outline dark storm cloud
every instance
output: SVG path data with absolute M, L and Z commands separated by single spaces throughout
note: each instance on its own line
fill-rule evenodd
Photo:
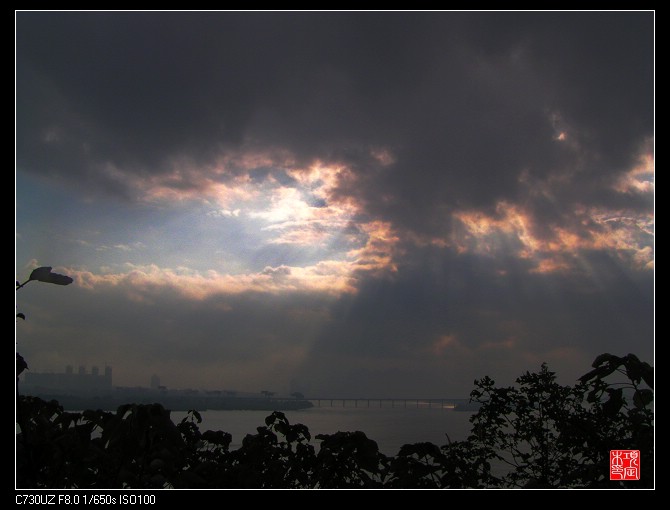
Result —
M 229 153 L 285 151 L 298 165 L 315 161 L 343 163 L 350 169 L 316 206 L 334 199 L 355 200 L 358 215 L 341 235 L 367 237 L 360 224 L 372 220 L 389 223 L 399 240 L 391 254 L 396 273 L 358 271 L 356 294 L 343 293 L 338 299 L 297 292 L 288 297 L 269 294 L 212 295 L 194 302 L 157 286 L 139 297 L 126 287 L 106 289 L 93 298 L 80 288 L 67 303 L 40 298 L 27 315 L 57 321 L 48 327 L 23 325 L 21 352 L 28 359 L 63 360 L 99 351 L 137 375 L 148 360 L 155 360 L 149 371 L 172 368 L 185 380 L 214 387 L 216 366 L 252 372 L 220 379 L 269 386 L 272 381 L 296 376 L 305 389 L 363 395 L 445 396 L 445 391 L 465 395 L 473 378 L 489 374 L 512 378 L 544 361 L 573 381 L 600 352 L 633 353 L 651 361 L 653 342 L 653 273 L 630 268 L 635 249 L 651 248 L 651 236 L 603 246 L 599 237 L 618 230 L 615 223 L 596 222 L 590 209 L 652 216 L 654 193 L 617 189 L 616 183 L 635 166 L 642 150 L 651 151 L 653 132 L 654 13 L 21 13 L 17 14 L 17 169 L 86 192 L 136 199 L 140 185 L 154 178 L 175 189 L 197 189 L 210 166 Z M 525 246 L 517 232 L 492 233 L 504 250 L 476 254 L 476 240 L 465 239 L 460 255 L 453 244 L 431 245 L 426 242 L 470 235 L 453 212 L 473 210 L 500 224 L 515 210 L 537 242 L 555 240 L 558 227 L 575 236 L 552 252 L 545 246 L 526 259 L 517 255 Z M 258 186 L 268 179 L 292 187 L 296 177 L 264 163 L 249 174 Z M 292 277 L 281 252 L 274 245 L 258 248 L 278 254 L 264 273 L 279 280 Z M 539 273 L 537 263 L 545 257 L 570 269 L 554 273 Z M 54 331 L 48 348 L 35 346 L 50 331 Z M 169 177 L 180 164 L 188 169 L 177 178 Z M 230 174 L 213 177 L 235 183 Z M 229 173 L 248 171 L 231 164 Z M 103 343 L 91 349 L 89 339 Z
M 434 248 L 428 248 L 414 253 L 413 267 L 400 267 L 397 277 L 392 280 L 368 280 L 358 294 L 341 299 L 331 310 L 332 321 L 319 337 L 297 377 L 306 384 L 339 394 L 355 395 L 363 387 L 370 394 L 392 394 L 410 397 L 420 392 L 435 396 L 451 391 L 462 396 L 470 392 L 472 381 L 485 375 L 499 377 L 508 385 L 525 369 L 538 367 L 544 360 L 569 383 L 582 374 L 597 355 L 603 352 L 625 353 L 639 351 L 640 358 L 653 359 L 653 344 L 647 340 L 653 337 L 653 278 L 651 274 L 627 270 L 607 254 L 595 252 L 586 257 L 587 272 L 572 275 L 540 274 L 529 275 L 523 262 L 454 255 Z M 506 275 L 499 274 L 500 267 L 506 268 Z
M 142 177 L 170 171 L 179 159 L 206 165 L 226 151 L 243 146 L 259 149 L 283 147 L 305 162 L 315 158 L 347 161 L 360 175 L 370 171 L 369 149 L 387 147 L 397 160 L 386 171 L 343 193 L 356 195 L 372 212 L 414 229 L 435 228 L 433 217 L 442 207 L 487 206 L 519 194 L 518 176 L 525 170 L 538 179 L 577 163 L 583 168 L 572 194 L 588 193 L 629 168 L 643 141 L 652 135 L 653 13 L 327 13 L 21 13 L 17 14 L 17 158 L 20 169 L 59 175 L 87 186 L 128 193 L 126 175 Z M 551 115 L 558 115 L 572 135 L 589 144 L 576 152 L 555 142 Z
M 325 151 L 337 150 L 362 131 L 346 132 L 355 117 L 367 115 L 362 104 L 346 104 L 357 99 L 355 91 L 345 93 L 350 81 L 359 81 L 356 69 L 342 68 L 360 42 L 375 41 L 372 34 L 359 41 L 365 28 L 348 27 L 351 16 L 341 15 L 200 13 L 125 14 L 73 13 L 67 15 L 19 13 L 17 34 L 19 109 L 22 113 L 19 123 L 21 164 L 39 171 L 48 154 L 34 155 L 35 146 L 45 146 L 43 138 L 51 127 L 60 128 L 88 148 L 77 152 L 71 165 L 57 168 L 61 173 L 87 171 L 86 165 L 111 161 L 124 172 L 161 172 L 169 168 L 171 158 L 184 156 L 204 163 L 251 137 L 262 147 L 288 143 L 290 149 L 310 157 L 320 154 L 322 148 L 311 145 L 325 141 Z

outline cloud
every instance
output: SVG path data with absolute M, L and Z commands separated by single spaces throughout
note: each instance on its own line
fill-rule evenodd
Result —
M 213 210 L 208 212 L 207 215 L 213 217 L 239 217 L 241 212 L 240 208 L 232 210 L 224 209 Z
M 310 389 L 352 395 L 362 386 L 371 394 L 395 394 L 411 398 L 421 392 L 436 396 L 448 391 L 464 395 L 470 391 L 473 379 L 488 375 L 510 385 L 525 367 L 536 368 L 546 360 L 566 384 L 573 382 L 600 352 L 640 351 L 643 358 L 651 359 L 653 343 L 634 339 L 653 339 L 653 275 L 639 271 L 602 252 L 591 252 L 583 258 L 581 272 L 531 272 L 529 263 L 522 259 L 495 261 L 476 254 L 462 254 L 432 245 L 413 253 L 411 260 L 406 258 L 391 278 L 364 281 L 356 294 L 342 296 L 330 310 L 331 321 L 321 333 L 307 355 L 297 378 L 311 384 Z M 499 270 L 500 266 L 507 268 L 503 275 Z
M 97 352 L 127 366 L 117 372 L 135 381 L 151 359 L 151 370 L 180 374 L 180 383 L 233 384 L 248 378 L 259 386 L 294 377 L 315 391 L 408 395 L 424 391 L 468 393 L 471 381 L 488 373 L 511 381 L 519 372 L 547 360 L 570 379 L 598 353 L 640 350 L 642 359 L 653 355 L 654 182 L 654 12 L 529 13 L 84 13 L 20 12 L 16 14 L 17 206 L 17 261 L 54 257 L 44 263 L 67 265 L 78 286 L 66 303 L 28 294 L 29 312 L 45 322 L 22 326 L 35 361 L 50 363 Z M 41 354 L 36 343 L 49 333 L 54 342 Z M 59 223 L 63 235 L 46 234 L 42 225 Z M 83 338 L 95 339 L 95 350 Z
M 150 296 L 157 289 L 167 289 L 186 299 L 200 301 L 214 295 L 234 295 L 247 292 L 268 293 L 274 294 L 294 291 L 307 292 L 316 292 L 335 295 L 342 293 L 356 292 L 349 262 L 323 261 L 314 266 L 289 268 L 285 266 L 275 267 L 267 267 L 259 273 L 230 275 L 210 270 L 204 273 L 186 267 L 174 268 L 161 268 L 155 265 L 138 266 L 128 263 L 123 272 L 97 274 L 90 271 L 71 269 L 66 270 L 76 279 L 78 286 L 94 291 L 101 292 L 110 287 L 128 288 L 129 299 L 142 300 L 145 295 Z
M 306 169 L 294 169 L 287 172 L 292 181 L 293 187 L 283 186 L 274 189 L 270 199 L 270 207 L 252 214 L 265 220 L 270 224 L 262 229 L 279 234 L 269 242 L 273 244 L 282 244 L 308 246 L 326 246 L 350 227 L 352 221 L 361 211 L 360 204 L 337 194 L 336 189 L 341 181 L 354 178 L 349 168 L 345 166 L 325 166 L 318 161 Z
M 121 243 L 113 245 L 114 246 L 102 245 L 96 246 L 95 249 L 97 251 L 118 250 L 124 252 L 130 252 L 135 250 L 142 249 L 146 247 L 143 242 L 135 242 L 131 244 L 125 244 Z M 90 242 L 83 240 L 76 240 L 77 243 L 83 246 L 89 246 L 92 244 Z
M 500 202 L 497 207 L 494 215 L 487 215 L 477 211 L 456 213 L 455 217 L 464 229 L 454 236 L 454 242 L 460 252 L 474 251 L 492 256 L 514 253 L 518 258 L 533 260 L 537 266 L 530 271 L 562 271 L 574 269 L 574 264 L 584 251 L 595 250 L 611 251 L 628 263 L 642 269 L 653 267 L 652 256 L 653 234 L 653 216 L 649 214 L 634 215 L 626 211 L 606 211 L 583 207 L 573 212 L 573 222 L 569 227 L 557 226 L 543 226 L 543 232 L 538 237 L 535 221 L 531 215 L 508 203 Z
M 614 186 L 615 191 L 626 194 L 639 194 L 653 197 L 654 189 L 654 160 L 649 147 L 649 152 L 643 154 L 640 158 L 639 162 L 630 170 L 621 176 Z
M 596 150 L 612 139 L 623 141 L 616 155 L 629 149 L 638 133 L 650 130 L 651 106 L 630 92 L 648 87 L 651 79 L 652 13 L 601 13 L 593 18 L 567 13 L 549 18 L 541 14 L 509 17 L 503 14 L 415 13 L 409 18 L 391 13 L 360 17 L 354 14 L 308 15 L 299 13 L 188 15 L 173 13 L 145 13 L 130 17 L 112 13 L 74 13 L 68 16 L 26 12 L 17 14 L 17 68 L 19 112 L 19 161 L 26 170 L 43 172 L 47 156 L 69 156 L 69 165 L 60 166 L 62 158 L 52 158 L 48 168 L 57 173 L 122 185 L 116 176 L 163 176 L 175 188 L 191 183 L 187 175 L 174 171 L 186 165 L 208 169 L 242 149 L 287 150 L 297 162 L 319 157 L 335 160 L 364 161 L 362 157 L 371 148 L 380 164 L 396 168 L 391 184 L 414 175 L 430 175 L 443 182 L 458 171 L 460 185 L 447 195 L 461 194 L 496 170 L 497 188 L 478 188 L 478 195 L 487 200 L 513 188 L 513 179 L 525 164 L 540 173 L 567 157 L 554 139 L 556 111 L 576 132 L 598 132 Z M 609 56 L 624 46 L 614 66 Z M 519 36 L 506 32 L 510 20 Z M 499 44 L 488 46 L 486 38 L 498 38 Z M 309 50 L 304 49 L 303 40 L 313 41 Z M 415 169 L 411 174 L 403 171 L 409 163 Z M 179 58 L 197 53 L 198 59 Z M 588 98 L 591 108 L 580 108 Z M 169 61 L 156 55 L 174 55 Z
M 230 211 L 260 195 L 254 175 L 287 176 L 303 185 L 318 182 L 315 197 L 349 205 L 347 212 L 389 222 L 405 235 L 450 234 L 449 216 L 465 209 L 491 213 L 500 203 L 515 204 L 532 213 L 538 226 L 570 213 L 577 204 L 602 205 L 617 200 L 615 189 L 645 193 L 651 180 L 634 181 L 632 166 L 648 156 L 653 130 L 650 84 L 653 77 L 653 13 L 522 13 L 414 13 L 408 18 L 390 12 L 373 15 L 277 13 L 270 14 L 218 13 L 213 16 L 143 13 L 128 17 L 113 13 L 75 13 L 68 15 L 17 13 L 17 162 L 20 169 L 58 177 L 88 192 L 117 193 L 127 198 L 171 203 L 208 199 Z M 270 198 L 273 208 L 255 213 L 276 220 L 298 214 L 295 185 L 279 187 Z M 322 218 L 296 234 L 287 226 L 275 243 L 326 242 Z M 529 186 L 554 186 L 563 181 L 549 207 L 540 199 L 532 208 L 518 202 Z M 319 168 L 346 168 L 340 175 L 324 174 Z M 303 204 L 302 221 L 319 208 Z M 176 55 L 168 61 L 155 55 Z M 301 42 L 311 40 L 309 51 Z M 196 54 L 198 59 L 178 57 Z

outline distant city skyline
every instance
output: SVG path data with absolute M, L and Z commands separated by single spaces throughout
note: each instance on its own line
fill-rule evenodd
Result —
M 27 389 L 30 395 L 31 390 L 38 389 L 45 391 L 64 392 L 83 394 L 100 395 L 113 391 L 112 366 L 105 365 L 103 373 L 99 372 L 99 368 L 96 364 L 87 372 L 85 365 L 79 365 L 75 373 L 73 365 L 67 365 L 63 372 L 38 372 L 27 370 L 23 372 L 20 389 Z
M 266 390 L 247 392 L 240 392 L 230 389 L 198 388 L 168 388 L 160 384 L 160 377 L 156 374 L 151 374 L 148 385 L 128 386 L 113 384 L 112 373 L 112 367 L 105 366 L 104 374 L 100 374 L 98 366 L 91 366 L 89 371 L 81 364 L 75 373 L 73 365 L 67 365 L 64 371 L 24 372 L 20 386 L 24 390 L 29 394 L 37 389 L 37 394 L 64 394 L 98 396 L 105 396 L 117 391 L 149 390 L 166 394 L 186 394 L 190 393 L 213 397 L 240 397 L 247 398 L 251 395 L 262 395 L 267 398 L 273 397 L 282 398 L 290 397 L 318 401 L 320 407 L 322 399 L 324 406 L 333 406 L 334 401 L 340 402 L 344 408 L 347 402 L 362 401 L 368 401 L 366 406 L 361 403 L 361 407 L 370 407 L 370 401 L 379 402 L 379 406 L 388 399 L 396 400 L 407 405 L 407 400 L 415 400 L 416 407 L 433 405 L 429 401 L 417 395 L 412 398 L 377 397 L 372 395 L 358 394 L 337 395 L 329 394 L 305 395 L 291 388 L 289 392 L 278 392 Z M 462 407 L 467 401 L 467 396 L 452 396 L 449 401 L 456 399 Z M 444 400 L 445 396 L 435 399 L 439 402 L 440 398 Z

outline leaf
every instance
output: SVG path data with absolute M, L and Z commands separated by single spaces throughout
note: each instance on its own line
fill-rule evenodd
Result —
M 587 402 L 592 403 L 596 402 L 598 398 L 598 392 L 601 391 L 597 388 L 587 394 L 589 395 L 587 397 Z
M 603 379 L 611 374 L 617 369 L 618 365 L 610 363 L 610 364 L 604 366 L 600 366 L 592 370 L 578 379 L 580 382 L 585 383 L 592 379 Z
M 642 378 L 649 387 L 653 389 L 654 385 L 653 367 L 651 367 L 648 363 L 644 362 L 642 364 Z
M 599 379 L 606 375 L 606 369 L 603 367 L 598 367 L 583 375 L 578 379 L 580 382 L 585 383 L 592 379 L 596 378 Z
M 637 363 L 640 363 L 640 361 L 638 357 L 634 354 L 633 353 L 629 353 L 625 358 L 627 358 Z
M 16 316 L 16 317 L 21 319 L 24 320 L 26 319 L 25 314 L 21 313 L 17 313 Z
M 641 409 L 652 402 L 653 398 L 653 391 L 646 389 L 637 390 L 634 394 L 633 401 L 635 406 L 639 409 Z
M 610 361 L 613 359 L 617 357 L 613 355 L 608 353 L 604 353 L 599 355 L 598 355 L 592 364 L 592 368 L 596 368 L 604 362 L 606 361 Z
M 28 369 L 28 365 L 24 359 L 20 354 L 16 353 L 16 366 L 17 378 L 24 370 Z
M 274 426 L 276 431 L 284 436 L 288 434 L 289 430 L 289 426 L 284 422 L 278 421 Z
M 226 432 L 220 431 L 216 431 L 206 430 L 202 435 L 202 439 L 212 444 L 221 446 L 225 449 L 228 448 L 232 440 L 232 435 Z
M 43 282 L 48 283 L 52 283 L 58 285 L 68 285 L 72 283 L 73 279 L 68 276 L 52 272 L 52 267 L 44 266 L 45 267 L 40 267 L 33 270 L 29 278 L 29 281 L 34 280 Z
M 193 409 L 191 410 L 189 410 L 188 413 L 192 415 L 195 419 L 199 425 L 202 421 L 202 418 L 200 414 L 197 410 Z
M 420 457 L 429 456 L 435 458 L 441 457 L 441 453 L 439 447 L 429 442 L 420 442 L 422 443 L 406 444 L 401 447 L 399 451 L 398 456 L 403 456 L 407 457 L 409 456 L 416 455 Z
M 300 424 L 296 424 L 293 428 L 296 432 L 297 433 L 302 435 L 307 441 L 311 441 L 311 435 L 309 431 L 307 426 Z
M 624 403 L 623 396 L 623 391 L 621 387 L 616 389 L 608 389 L 607 392 L 609 394 L 609 398 L 603 405 L 603 411 L 606 416 L 612 417 L 618 413 Z

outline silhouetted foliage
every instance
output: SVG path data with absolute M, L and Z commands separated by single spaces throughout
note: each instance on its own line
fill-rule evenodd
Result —
M 28 367 L 27 363 L 23 357 L 17 352 L 16 355 L 16 372 L 17 378 L 24 370 L 28 369 Z
M 28 430 L 30 428 L 26 421 L 26 415 L 31 415 L 23 409 L 22 399 L 19 393 L 19 375 L 28 369 L 28 365 L 24 358 L 16 351 L 16 413 L 17 422 L 23 432 L 17 438 L 17 451 L 20 449 L 23 454 L 23 460 L 26 464 L 27 468 L 27 474 L 26 479 L 29 487 L 32 485 L 32 481 L 37 478 L 39 464 L 35 464 L 35 452 L 33 452 L 33 447 L 34 443 Z M 38 281 L 60 285 L 68 285 L 74 281 L 71 277 L 52 272 L 52 267 L 45 266 L 34 269 L 27 280 L 23 284 L 16 280 L 16 291 L 24 287 L 31 281 Z M 16 317 L 25 321 L 26 317 L 24 313 L 18 312 Z
M 31 281 L 38 281 L 60 285 L 70 285 L 74 280 L 68 276 L 52 272 L 52 267 L 45 266 L 34 269 L 27 280 L 23 284 L 16 280 L 16 291 L 24 287 Z M 28 369 L 28 365 L 22 356 L 17 351 L 16 359 L 17 394 L 18 392 L 18 377 L 24 370 Z M 25 321 L 26 317 L 24 313 L 18 312 L 16 315 L 17 319 L 21 319 Z
M 493 488 L 497 487 L 642 488 L 653 487 L 653 368 L 630 354 L 622 358 L 607 354 L 598 356 L 591 371 L 574 386 L 560 386 L 545 364 L 539 372 L 522 374 L 515 387 L 497 387 L 489 377 L 476 381 L 471 400 L 482 405 L 471 418 L 472 432 L 466 441 L 451 442 L 440 447 L 430 443 L 405 444 L 394 458 L 381 454 L 376 443 L 360 431 L 318 435 L 318 453 L 306 426 L 290 423 L 282 412 L 272 412 L 254 434 L 247 434 L 238 450 L 230 451 L 231 435 L 221 431 L 200 431 L 201 415 L 193 409 L 177 425 L 171 421 L 170 412 L 158 404 L 120 406 L 115 413 L 89 410 L 78 413 L 67 412 L 55 401 L 47 402 L 35 397 L 20 397 L 25 423 L 17 437 L 17 486 L 24 488 L 395 488 Z M 609 453 L 610 449 L 638 449 L 641 453 L 641 481 L 621 482 L 609 480 Z M 23 445 L 22 434 L 29 433 L 30 449 Z M 609 382 L 609 378 L 618 373 L 625 381 Z
M 42 267 L 38 267 L 32 271 L 27 281 L 22 284 L 16 281 L 17 290 L 25 286 L 31 281 L 40 281 L 46 283 L 50 283 L 58 285 L 70 285 L 74 280 L 68 276 L 52 272 L 52 267 L 46 266 Z
M 340 432 L 330 435 L 320 434 L 315 437 L 323 442 L 317 456 L 317 469 L 315 473 L 315 485 L 321 488 L 377 488 L 383 485 L 384 477 L 388 463 L 387 457 L 380 453 L 376 442 L 370 439 L 361 431 L 353 432 Z
M 477 387 L 471 394 L 471 399 L 483 405 L 471 420 L 473 427 L 469 442 L 489 451 L 487 455 L 510 467 L 509 472 L 491 477 L 490 484 L 499 487 L 649 487 L 653 487 L 653 412 L 649 407 L 653 397 L 653 390 L 640 388 L 642 380 L 653 388 L 653 368 L 630 354 L 622 358 L 603 353 L 593 362 L 594 370 L 583 376 L 574 387 L 558 385 L 555 380 L 555 375 L 543 364 L 539 373 L 527 373 L 516 380 L 518 387 L 496 388 L 493 381 L 487 377 L 475 383 Z M 614 449 L 639 449 L 641 456 L 641 463 L 645 466 L 640 481 L 618 482 L 609 480 L 609 452 Z M 617 372 L 627 378 L 627 382 L 607 382 L 606 378 Z M 632 392 L 634 406 L 630 406 L 625 394 L 626 389 Z

